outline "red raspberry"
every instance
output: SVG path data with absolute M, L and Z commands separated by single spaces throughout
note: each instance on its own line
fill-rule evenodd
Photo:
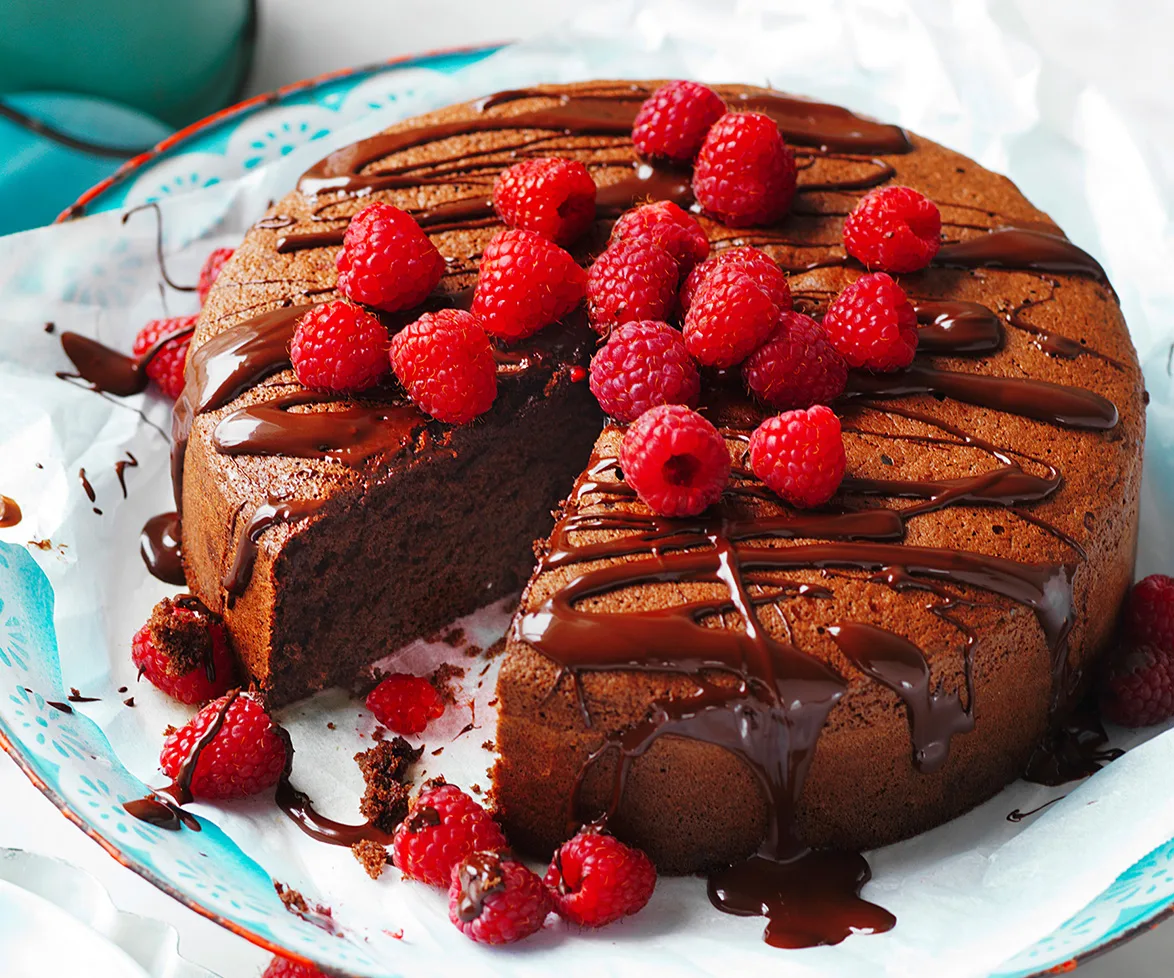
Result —
M 851 367 L 861 367 L 880 372 L 896 370 L 907 366 L 912 362 L 918 342 L 918 331 L 915 313 L 903 290 L 890 276 L 884 273 L 875 273 L 862 276 L 845 289 L 831 304 L 823 320 L 823 326 L 832 344 Z
M 781 409 L 806 408 L 816 404 L 828 404 L 844 390 L 848 368 L 842 357 L 832 346 L 823 328 L 808 316 L 794 312 L 785 312 L 772 336 L 742 363 L 742 375 L 749 389 L 769 405 Z
M 543 880 L 553 893 L 556 910 L 564 919 L 584 927 L 601 927 L 641 910 L 651 898 L 657 879 L 656 871 L 650 859 L 640 850 L 627 846 L 612 836 L 591 830 L 584 830 L 560 846 Z
M 146 365 L 146 373 L 158 386 L 163 394 L 172 399 L 177 399 L 183 390 L 186 359 L 191 337 L 191 332 L 181 338 L 165 343 Z M 136 336 L 132 348 L 135 355 L 141 357 L 163 337 L 195 327 L 196 315 L 159 320 L 153 320 L 146 323 Z
M 673 81 L 656 90 L 641 106 L 634 120 L 632 138 L 638 153 L 648 157 L 662 157 L 680 163 L 687 163 L 696 156 L 710 128 L 726 111 L 726 105 L 718 94 L 706 86 L 690 81 Z
M 274 956 L 260 978 L 327 978 L 319 969 L 312 965 L 300 963 L 284 957 Z
M 235 685 L 236 667 L 222 622 L 201 605 L 193 601 L 177 603 L 166 597 L 156 605 L 151 616 L 132 639 L 132 660 L 143 676 L 164 693 L 186 704 L 203 703 L 222 695 Z
M 696 219 L 669 200 L 641 206 L 625 212 L 612 228 L 611 244 L 630 238 L 642 238 L 665 250 L 674 258 L 682 275 L 688 274 L 695 264 L 708 256 L 710 248 L 708 239 Z
M 595 216 L 596 184 L 584 164 L 576 160 L 552 158 L 526 159 L 500 173 L 494 185 L 493 200 L 494 209 L 503 222 L 510 226 L 535 232 L 561 245 L 567 245 L 582 235 L 593 223 Z
M 941 216 L 936 205 L 917 191 L 901 186 L 888 186 L 873 190 L 864 196 L 844 222 L 843 238 L 846 251 L 869 268 L 896 273 L 916 271 L 929 265 L 940 246 Z
M 388 369 L 388 335 L 386 329 L 375 315 L 349 302 L 336 300 L 312 308 L 298 321 L 290 347 L 291 360 L 296 377 L 306 387 L 319 390 L 341 392 L 356 392 L 369 388 L 380 381 Z
M 824 504 L 834 495 L 844 475 L 846 462 L 840 423 L 833 411 L 824 405 L 817 405 L 804 410 L 792 410 L 763 421 L 751 435 L 749 453 L 752 470 L 771 490 L 796 507 L 812 507 Z
M 786 275 L 778 265 L 764 252 L 751 246 L 737 246 L 722 250 L 696 267 L 687 277 L 681 290 L 680 301 L 682 310 L 687 313 L 697 291 L 708 279 L 715 269 L 727 264 L 736 265 L 748 274 L 759 287 L 763 289 L 775 304 L 781 314 L 792 309 L 792 299 Z
M 223 714 L 223 722 L 212 740 L 199 754 L 190 786 L 193 797 L 208 799 L 236 798 L 255 794 L 275 784 L 283 772 L 287 759 L 286 743 L 263 706 L 249 695 L 231 693 L 202 708 L 191 721 L 168 735 L 163 746 L 160 759 L 162 769 L 169 777 L 176 778 L 200 739 Z
M 692 182 L 695 198 L 704 210 L 731 227 L 766 225 L 779 221 L 788 210 L 797 186 L 797 172 L 793 153 L 784 141 L 774 121 L 765 115 L 751 111 L 725 114 L 710 128 L 696 161 Z
M 1151 575 L 1134 585 L 1128 597 L 1124 617 L 1126 632 L 1129 640 L 1138 645 L 1151 645 L 1174 654 L 1174 578 L 1163 575 Z
M 392 369 L 415 403 L 424 411 L 438 420 L 453 424 L 463 424 L 484 413 L 492 406 L 497 391 L 496 364 L 489 340 L 481 326 L 471 314 L 463 310 L 448 309 L 433 313 L 426 313 L 391 339 L 390 358 Z
M 427 680 L 413 675 L 397 673 L 387 676 L 366 697 L 366 706 L 380 722 L 397 734 L 410 735 L 423 731 L 431 720 L 438 718 L 444 713 L 444 702 L 435 688 Z
M 453 868 L 449 894 L 449 917 L 453 924 L 464 934 L 475 942 L 494 945 L 516 942 L 540 930 L 553 907 L 551 896 L 541 879 L 521 862 L 493 851 L 473 853 Z
M 591 327 L 604 336 L 614 327 L 630 321 L 667 319 L 675 306 L 679 271 L 677 263 L 666 250 L 641 237 L 632 237 L 612 243 L 593 263 L 588 274 L 586 287 L 588 316 Z
M 586 274 L 568 253 L 545 238 L 531 231 L 511 229 L 498 233 L 484 249 L 471 310 L 489 334 L 509 339 L 524 338 L 566 315 L 580 302 L 584 295 Z
M 210 291 L 223 266 L 234 255 L 234 248 L 219 248 L 212 251 L 206 259 L 200 271 L 198 280 L 197 291 L 201 305 L 205 302 Z
M 343 246 L 336 258 L 338 273 L 337 287 L 342 294 L 358 303 L 387 311 L 409 309 L 421 303 L 433 291 L 443 274 L 446 265 L 439 251 L 408 212 L 386 203 L 372 203 L 352 218 L 345 232 Z
M 474 852 L 503 850 L 508 846 L 500 827 L 478 803 L 454 785 L 439 782 L 428 782 L 421 791 L 404 821 L 396 828 L 392 843 L 393 861 L 404 876 L 436 886 L 449 886 L 454 866 Z
M 590 389 L 606 413 L 621 422 L 633 421 L 648 409 L 661 404 L 696 404 L 700 390 L 700 377 L 696 366 L 689 356 L 680 332 L 663 322 L 641 321 L 622 325 L 613 331 L 604 345 L 593 357 L 590 367 Z
M 671 517 L 697 515 L 718 499 L 729 479 L 730 457 L 723 438 L 709 421 L 690 409 L 680 405 L 662 405 L 648 409 L 630 426 L 623 438 L 620 455 L 621 468 L 625 479 L 642 501 L 658 514 Z
M 1129 727 L 1151 726 L 1174 717 L 1174 650 L 1160 648 L 1152 645 L 1141 645 L 1120 650 L 1112 661 L 1102 683 L 1100 702 L 1102 715 L 1110 721 Z
M 683 334 L 686 346 L 690 354 L 703 365 L 724 368 L 732 367 L 743 360 L 772 334 L 779 320 L 779 310 L 764 290 L 760 288 L 746 271 L 734 263 L 715 267 L 695 295 L 685 319 Z

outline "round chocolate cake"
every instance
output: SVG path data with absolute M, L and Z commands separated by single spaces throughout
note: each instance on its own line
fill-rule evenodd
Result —
M 818 510 L 793 510 L 764 488 L 745 463 L 747 434 L 770 412 L 747 398 L 735 373 L 706 376 L 700 409 L 726 437 L 735 472 L 723 499 L 697 518 L 655 517 L 625 482 L 617 461 L 623 428 L 605 422 L 583 378 L 597 339 L 578 314 L 496 354 L 500 395 L 488 415 L 465 427 L 436 423 L 390 388 L 356 400 L 307 392 L 289 370 L 289 337 L 304 308 L 336 296 L 335 260 L 348 219 L 376 198 L 410 211 L 443 253 L 448 269 L 428 307 L 466 304 L 483 247 L 500 228 L 489 197 L 497 174 L 521 158 L 559 156 L 584 161 L 598 186 L 596 227 L 573 253 L 585 264 L 603 248 L 615 216 L 646 199 L 691 204 L 689 174 L 638 159 L 629 135 L 637 108 L 657 84 L 607 81 L 507 92 L 417 118 L 326 157 L 250 231 L 216 282 L 196 329 L 175 427 L 184 565 L 192 592 L 223 615 L 249 675 L 276 705 L 360 677 L 370 661 L 526 583 L 499 677 L 494 801 L 514 846 L 545 854 L 580 821 L 601 817 L 669 872 L 712 870 L 711 897 L 734 912 L 761 912 L 761 863 L 794 865 L 807 846 L 851 851 L 889 843 L 943 822 L 989 797 L 1028 768 L 1057 763 L 1048 748 L 1106 644 L 1132 573 L 1144 423 L 1142 378 L 1120 309 L 1101 268 L 1003 178 L 932 142 L 837 108 L 751 87 L 717 86 L 729 106 L 769 114 L 797 155 L 800 185 L 789 215 L 775 227 L 734 230 L 698 214 L 712 247 L 757 245 L 788 273 L 796 308 L 814 316 L 865 270 L 842 250 L 842 222 L 865 190 L 891 182 L 917 189 L 941 209 L 944 243 L 930 268 L 899 277 L 921 323 L 913 365 L 885 375 L 854 371 L 835 409 L 843 424 L 848 474 L 834 500 Z M 858 858 L 821 863 L 808 878 L 859 886 L 868 871 Z M 393 330 L 419 314 L 383 318 Z

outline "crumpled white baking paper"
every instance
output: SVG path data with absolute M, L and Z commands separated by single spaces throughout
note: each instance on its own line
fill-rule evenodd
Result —
M 1174 331 L 1174 260 L 1169 209 L 1174 181 L 1128 92 L 1087 83 L 1044 43 L 1039 11 L 1005 4 L 662 2 L 590 4 L 566 31 L 511 48 L 451 76 L 416 69 L 412 97 L 239 180 L 162 202 L 168 270 L 176 281 L 194 281 L 202 257 L 214 246 L 231 245 L 317 157 L 400 117 L 528 82 L 656 76 L 759 83 L 832 101 L 912 128 L 1009 175 L 1109 270 L 1141 355 L 1151 396 L 1139 574 L 1170 569 L 1174 414 L 1169 361 Z M 462 967 L 509 975 L 696 974 L 975 976 L 991 974 L 1087 904 L 1137 859 L 1174 836 L 1174 737 L 1118 734 L 1115 743 L 1139 745 L 1087 782 L 1054 789 L 1018 783 L 970 814 L 913 840 L 869 854 L 875 876 L 864 895 L 895 913 L 898 926 L 883 936 L 855 936 L 836 947 L 782 953 L 761 943 L 762 920 L 721 915 L 709 906 L 700 879 L 663 880 L 648 910 L 619 926 L 583 935 L 554 924 L 521 948 L 491 953 L 456 936 L 448 922 L 442 895 L 398 880 L 393 870 L 371 883 L 348 853 L 308 840 L 266 801 L 198 808 L 277 878 L 332 906 L 336 919 L 364 937 L 392 974 L 450 975 Z M 20 501 L 25 519 L 0 540 L 51 540 L 53 549 L 32 551 L 54 584 L 64 681 L 103 699 L 87 707 L 131 771 L 156 784 L 160 729 L 189 715 L 142 685 L 134 687 L 137 709 L 122 709 L 114 689 L 135 684 L 128 639 L 168 588 L 146 575 L 137 553 L 137 533 L 145 517 L 170 507 L 166 435 L 169 406 L 151 394 L 115 404 L 53 378 L 68 363 L 43 324 L 84 332 L 125 350 L 145 319 L 194 311 L 191 296 L 159 288 L 152 213 L 107 214 L 0 240 L 0 489 Z M 372 719 L 358 703 L 332 691 L 282 713 L 297 748 L 295 780 L 327 815 L 355 819 L 361 782 L 350 755 L 371 744 Z M 423 767 L 466 785 L 486 785 L 494 667 L 443 643 L 416 643 L 398 664 L 423 673 L 442 658 L 470 666 L 462 704 L 429 729 Z M 503 630 L 509 613 L 499 605 L 464 623 L 467 641 L 484 648 Z M 129 449 L 140 463 L 128 473 L 129 498 L 123 501 L 112 466 Z M 1068 797 L 1018 825 L 1005 820 L 1011 809 L 1030 809 L 1067 791 Z M 104 514 L 94 515 L 76 476 L 85 466 Z

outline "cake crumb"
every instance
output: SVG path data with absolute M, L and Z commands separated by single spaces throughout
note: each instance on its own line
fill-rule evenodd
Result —
M 486 656 L 491 659 L 495 657 L 505 650 L 506 642 L 505 636 L 502 636 L 490 645 L 486 650 Z
M 441 746 L 430 752 L 432 756 L 439 756 L 443 751 L 443 746 Z
M 496 752 L 496 747 L 494 740 L 486 740 L 481 745 L 484 750 L 491 752 Z
M 483 654 L 484 650 L 481 646 L 474 644 L 467 644 L 464 649 L 464 655 L 470 658 L 475 658 Z
M 382 741 L 369 750 L 356 754 L 354 758 L 362 773 L 366 786 L 360 805 L 360 811 L 371 824 L 383 832 L 391 833 L 408 812 L 409 785 L 405 783 L 407 770 L 422 754 L 424 747 L 414 748 L 400 736 L 388 741 Z
M 477 783 L 473 783 L 470 787 L 470 791 L 475 794 L 479 796 L 483 793 L 481 786 Z
M 379 879 L 383 871 L 390 862 L 390 854 L 385 847 L 369 839 L 365 839 L 355 844 L 351 848 L 352 853 L 372 880 Z
M 52 549 L 53 545 L 50 539 L 33 539 L 28 541 L 28 546 L 35 547 L 44 551 L 48 551 Z
M 465 634 L 463 627 L 458 627 L 446 633 L 442 637 L 442 641 L 449 646 L 454 648 L 459 646 L 464 642 Z
M 328 721 L 326 725 L 328 730 L 335 730 L 336 726 L 333 721 Z
M 300 892 L 286 886 L 278 881 L 274 881 L 274 886 L 279 898 L 287 910 L 296 913 L 306 913 L 309 909 L 307 902 Z
M 440 664 L 431 676 L 429 681 L 444 702 L 449 705 L 456 705 L 456 692 L 453 688 L 454 682 L 464 677 L 466 670 L 462 667 L 445 662 Z
M 165 726 L 163 733 L 165 737 L 169 737 L 176 732 L 177 728 L 173 725 L 169 724 Z

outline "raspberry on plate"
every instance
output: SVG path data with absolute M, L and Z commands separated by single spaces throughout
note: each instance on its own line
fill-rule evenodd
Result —
M 449 918 L 463 934 L 476 942 L 494 945 L 516 942 L 540 930 L 552 907 L 551 895 L 539 877 L 519 861 L 495 851 L 472 852 L 453 869 L 449 893 Z
M 203 703 L 222 695 L 235 685 L 236 666 L 222 621 L 199 602 L 189 598 L 172 599 L 166 597 L 155 606 L 149 619 L 134 636 L 132 642 L 132 660 L 143 676 L 164 693 L 186 704 Z
M 678 80 L 662 86 L 643 102 L 634 120 L 632 137 L 636 150 L 646 157 L 663 158 L 679 163 L 687 163 L 693 159 L 700 149 L 711 126 L 726 113 L 726 105 L 719 95 L 708 87 L 692 81 Z
M 622 325 L 613 330 L 607 341 L 592 359 L 590 367 L 590 388 L 605 413 L 622 422 L 633 421 L 648 409 L 663 404 L 696 405 L 700 390 L 700 375 L 687 350 L 681 333 L 664 322 L 640 321 Z
M 297 322 L 290 349 L 293 370 L 300 383 L 311 389 L 336 392 L 356 392 L 364 390 L 378 383 L 388 371 L 388 331 L 375 315 L 349 302 L 337 299 L 312 308 Z
M 379 722 L 397 734 L 410 735 L 422 732 L 432 720 L 444 714 L 444 702 L 437 690 L 426 679 L 408 674 L 396 673 L 385 677 L 367 696 L 366 705 Z
M 184 387 L 185 364 L 191 337 L 190 332 L 180 338 L 164 343 L 147 364 L 145 369 L 148 377 L 156 383 L 163 394 L 172 399 L 178 398 Z M 135 355 L 141 357 L 166 336 L 192 329 L 197 317 L 190 316 L 148 321 L 135 337 L 132 349 Z
M 564 919 L 584 927 L 601 927 L 641 910 L 651 898 L 657 879 L 656 870 L 646 854 L 617 840 L 613 836 L 592 830 L 583 830 L 561 846 L 555 855 L 543 881 L 553 894 L 556 910 Z
M 1129 640 L 1138 645 L 1150 645 L 1174 654 L 1174 578 L 1156 574 L 1147 577 L 1133 586 L 1128 597 L 1124 617 L 1125 630 Z
M 831 409 L 822 404 L 809 408 L 789 411 L 763 421 L 750 436 L 749 453 L 752 471 L 773 491 L 787 502 L 798 507 L 819 506 L 831 499 L 842 481 L 846 464 L 840 421 Z
M 844 221 L 843 238 L 846 251 L 869 268 L 893 273 L 912 272 L 928 266 L 940 247 L 941 217 L 937 206 L 922 194 L 904 186 L 887 186 L 872 190 L 863 197 Z
M 832 344 L 851 367 L 861 367 L 880 372 L 890 371 L 909 366 L 917 349 L 918 331 L 915 313 L 903 290 L 890 276 L 884 273 L 874 273 L 862 276 L 850 285 L 831 303 L 823 320 L 823 326 Z
M 585 165 L 577 160 L 554 158 L 525 159 L 503 171 L 496 179 L 493 190 L 494 209 L 503 222 L 511 227 L 533 231 L 563 246 L 579 238 L 593 223 L 595 216 L 596 185 Z
M 1155 725 L 1174 717 L 1174 650 L 1144 644 L 1127 648 L 1118 651 L 1110 663 L 1101 685 L 1100 707 L 1103 718 L 1128 727 L 1141 727 Z
M 583 299 L 587 275 L 568 253 L 547 239 L 531 231 L 510 229 L 498 233 L 483 250 L 471 311 L 489 334 L 511 340 L 524 338 L 565 316 Z
M 625 481 L 634 489 L 641 500 L 658 514 L 673 517 L 697 515 L 717 500 L 728 482 L 731 464 L 725 441 L 713 425 L 698 413 L 682 405 L 662 405 L 645 411 L 626 431 L 621 444 L 620 463 Z
M 454 867 L 473 852 L 502 850 L 507 847 L 505 837 L 497 823 L 478 803 L 454 785 L 438 781 L 426 783 L 403 822 L 396 828 L 392 843 L 393 862 L 404 876 L 443 888 L 450 884 Z
M 695 295 L 685 318 L 683 333 L 686 346 L 690 354 L 701 364 L 712 367 L 727 368 L 738 364 L 771 336 L 779 320 L 779 309 L 764 290 L 757 285 L 749 273 L 736 264 L 723 264 L 713 269 Z
M 200 270 L 197 287 L 197 292 L 201 305 L 205 302 L 208 294 L 225 263 L 234 255 L 234 248 L 219 248 L 214 250 L 209 254 Z
M 697 291 L 717 268 L 728 264 L 737 266 L 747 273 L 751 278 L 773 301 L 780 313 L 788 311 L 792 308 L 792 299 L 786 274 L 765 252 L 751 246 L 736 246 L 723 249 L 696 267 L 685 280 L 680 293 L 680 302 L 682 310 L 687 313 Z
M 286 743 L 263 706 L 248 694 L 232 692 L 208 704 L 190 721 L 167 736 L 160 757 L 161 768 L 169 777 L 176 778 L 202 738 L 217 723 L 220 727 L 207 745 L 200 751 L 190 784 L 191 795 L 196 798 L 221 799 L 242 797 L 258 793 L 277 783 L 287 763 Z
M 614 225 L 610 240 L 611 244 L 630 238 L 642 238 L 665 250 L 674 258 L 682 275 L 688 274 L 698 262 L 706 259 L 710 250 L 709 241 L 702 228 L 692 216 L 671 201 L 661 201 L 640 206 L 625 212 Z
M 643 237 L 629 237 L 611 244 L 593 263 L 588 274 L 586 286 L 588 316 L 591 327 L 603 335 L 624 322 L 667 319 L 675 307 L 679 270 L 678 265 L 669 252 Z
M 704 210 L 730 227 L 762 226 L 778 222 L 788 210 L 797 186 L 797 171 L 793 153 L 784 141 L 775 122 L 769 116 L 752 112 L 732 112 L 724 115 L 711 127 L 698 154 L 692 180 L 695 198 Z
M 832 346 L 822 326 L 808 316 L 794 312 L 785 312 L 772 336 L 742 363 L 742 375 L 749 389 L 767 404 L 780 409 L 806 408 L 816 404 L 830 404 L 845 388 L 848 369 L 844 359 Z
M 443 275 L 445 263 L 439 251 L 409 213 L 386 203 L 369 204 L 354 216 L 346 228 L 343 246 L 336 258 L 339 292 L 356 302 L 389 312 L 412 308 L 421 303 L 431 293 Z
M 463 310 L 447 309 L 426 314 L 391 338 L 390 360 L 393 371 L 415 404 L 432 417 L 450 424 L 464 424 L 487 411 L 493 404 L 497 391 L 496 364 L 488 337 L 473 315 Z
M 311 964 L 305 964 L 280 956 L 274 956 L 260 978 L 326 978 L 323 972 Z

